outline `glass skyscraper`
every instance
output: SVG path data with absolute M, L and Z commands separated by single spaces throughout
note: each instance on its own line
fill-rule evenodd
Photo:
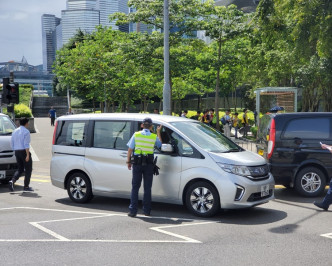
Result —
M 55 55 L 57 48 L 56 28 L 60 23 L 60 19 L 50 14 L 45 14 L 41 16 L 42 26 L 42 38 L 43 60 L 43 71 L 48 72 L 52 72 L 52 65 L 55 59 Z
M 43 45 L 43 66 L 45 71 L 51 72 L 51 67 L 55 59 L 55 52 L 65 44 L 80 30 L 85 33 L 92 33 L 98 25 L 107 26 L 119 31 L 129 32 L 129 25 L 116 26 L 114 21 L 110 22 L 108 16 L 116 12 L 122 12 L 128 14 L 129 9 L 128 6 L 128 0 L 67 0 L 66 9 L 61 11 L 61 24 L 59 18 L 57 18 L 53 15 L 43 14 L 42 19 Z
M 95 29 L 100 23 L 99 12 L 96 8 L 96 0 L 67 0 L 67 10 L 62 10 L 62 41 L 64 45 L 76 34 L 78 30 L 80 30 L 85 33 L 92 33 Z

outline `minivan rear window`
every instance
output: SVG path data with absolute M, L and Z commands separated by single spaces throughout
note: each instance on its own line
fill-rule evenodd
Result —
M 0 135 L 11 135 L 11 133 L 15 130 L 15 126 L 13 122 L 11 121 L 9 117 L 5 116 L 0 116 Z
M 87 121 L 61 121 L 59 124 L 57 131 L 57 136 L 55 141 L 55 145 L 71 146 L 82 147 L 80 146 L 85 146 L 85 134 L 87 125 Z
M 288 122 L 288 123 L 282 136 L 282 138 L 287 139 L 301 138 L 302 139 L 328 139 L 330 135 L 330 129 L 331 127 L 329 118 L 325 118 L 321 117 L 322 118 L 304 118 L 294 119 Z

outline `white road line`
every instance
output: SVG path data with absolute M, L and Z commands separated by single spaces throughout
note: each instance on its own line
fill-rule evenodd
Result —
M 328 233 L 326 234 L 322 234 L 319 236 L 326 237 L 332 239 L 332 233 Z
M 0 242 L 57 242 L 61 241 L 68 242 L 94 242 L 117 243 L 203 243 L 199 241 L 188 237 L 163 230 L 163 229 L 168 228 L 172 228 L 188 226 L 193 226 L 217 223 L 217 221 L 203 222 L 192 223 L 188 224 L 162 226 L 147 228 L 156 232 L 177 238 L 182 240 L 124 240 L 102 239 L 90 239 L 92 240 L 84 239 L 69 239 L 39 224 L 44 223 L 58 222 L 69 221 L 91 219 L 98 218 L 113 217 L 118 216 L 123 217 L 128 215 L 116 213 L 108 214 L 110 213 L 98 213 L 90 212 L 76 211 L 53 209 L 40 208 L 28 207 L 12 207 L 10 208 L 1 208 L 0 211 L 10 210 L 17 209 L 25 209 L 47 211 L 59 212 L 74 213 L 98 215 L 99 216 L 94 216 L 62 219 L 42 221 L 36 222 L 30 222 L 28 223 L 45 233 L 55 238 L 56 239 L 0 239 Z M 137 216 L 152 219 L 162 219 L 176 221 L 188 221 L 193 222 L 193 219 L 180 218 L 158 217 L 153 217 Z
M 35 122 L 34 126 L 36 133 L 40 133 L 40 132 L 37 127 L 36 123 Z
M 29 149 L 31 153 L 32 159 L 34 161 L 40 161 L 37 155 L 31 145 L 30 144 L 30 149 Z
M 66 238 L 42 226 L 35 222 L 30 222 L 30 224 L 42 231 L 46 233 L 59 240 L 64 241 L 68 241 L 70 240 Z

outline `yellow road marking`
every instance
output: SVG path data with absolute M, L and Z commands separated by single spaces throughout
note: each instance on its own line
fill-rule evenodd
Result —
M 36 179 L 32 178 L 31 181 L 42 182 L 52 182 L 50 180 L 40 179 Z

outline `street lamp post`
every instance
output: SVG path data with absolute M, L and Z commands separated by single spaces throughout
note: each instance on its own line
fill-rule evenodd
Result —
M 164 0 L 164 77 L 163 98 L 163 114 L 166 115 L 171 115 L 171 98 L 170 83 L 170 79 L 169 58 L 169 0 Z

